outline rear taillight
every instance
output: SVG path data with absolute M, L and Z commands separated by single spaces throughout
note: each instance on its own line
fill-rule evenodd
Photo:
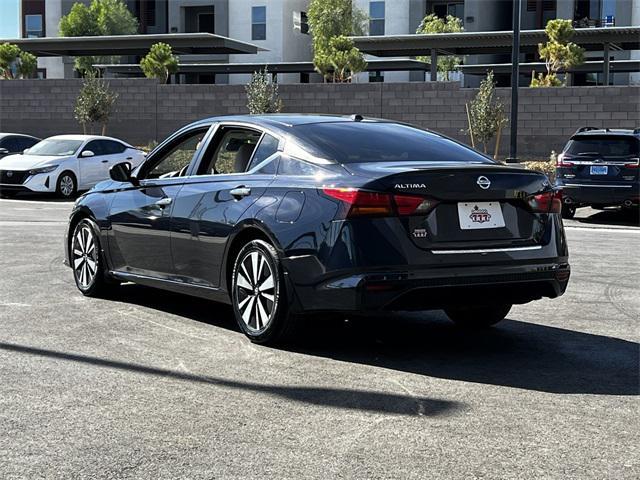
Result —
M 323 188 L 323 192 L 330 197 L 343 202 L 350 207 L 346 216 L 365 216 L 369 215 L 384 216 L 391 215 L 393 211 L 390 197 L 387 193 L 382 193 L 362 191 L 354 188 Z
M 568 167 L 575 166 L 573 165 L 575 164 L 568 160 L 573 157 L 568 157 L 564 154 L 562 153 L 557 156 L 556 165 L 558 167 Z
M 426 215 L 437 206 L 439 202 L 434 199 L 416 196 L 402 195 L 394 195 L 393 198 L 399 215 L 403 216 L 410 215 Z
M 346 216 L 350 217 L 359 216 L 391 216 L 396 214 L 401 216 L 416 215 L 426 215 L 437 206 L 438 201 L 428 198 L 418 196 L 402 195 L 392 195 L 385 193 L 364 191 L 354 188 L 345 188 L 325 187 L 322 192 L 332 198 L 342 201 L 349 207 Z
M 528 197 L 527 202 L 533 212 L 540 213 L 560 213 L 562 206 L 562 190 L 554 190 L 548 192 L 542 193 Z
M 640 168 L 640 158 L 631 158 L 629 163 L 625 163 L 624 166 L 626 168 Z

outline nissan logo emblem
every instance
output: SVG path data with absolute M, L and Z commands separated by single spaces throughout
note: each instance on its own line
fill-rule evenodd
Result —
M 8 171 L 7 173 L 7 177 L 11 177 L 13 176 L 13 172 L 12 171 Z
M 477 180 L 477 185 L 481 188 L 486 190 L 486 189 L 490 188 L 491 184 L 490 180 L 487 177 L 483 176 L 479 176 Z

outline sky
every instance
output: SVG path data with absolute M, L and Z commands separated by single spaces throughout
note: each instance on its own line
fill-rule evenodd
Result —
M 19 37 L 19 4 L 20 0 L 0 0 L 0 38 L 15 38 Z

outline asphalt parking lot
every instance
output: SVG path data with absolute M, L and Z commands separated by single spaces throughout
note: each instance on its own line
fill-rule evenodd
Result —
M 488 332 L 459 332 L 439 311 L 311 325 L 296 347 L 281 350 L 251 345 L 236 328 L 229 309 L 218 304 L 130 285 L 123 286 L 118 300 L 85 299 L 76 291 L 70 271 L 62 265 L 62 237 L 71 203 L 32 199 L 0 200 L 0 478 L 492 478 L 640 478 L 640 432 L 638 427 L 640 227 L 617 212 L 581 212 L 577 220 L 566 221 L 573 275 L 565 297 L 514 307 L 507 320 Z

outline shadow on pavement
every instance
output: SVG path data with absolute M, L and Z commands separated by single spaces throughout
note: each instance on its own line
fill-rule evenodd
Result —
M 585 209 L 578 209 L 576 215 L 572 220 L 566 221 L 568 225 L 572 223 L 595 225 L 629 226 L 631 227 L 640 226 L 640 210 L 636 209 L 623 209 L 616 208 L 612 209 L 601 210 Z
M 364 318 L 345 321 L 314 316 L 307 319 L 299 339 L 287 349 L 302 353 L 440 378 L 519 388 L 552 393 L 573 394 L 640 395 L 638 364 L 640 360 L 640 344 L 631 341 L 513 320 L 505 320 L 494 328 L 477 331 L 462 330 L 447 320 L 443 313 L 434 311 L 417 314 L 390 314 L 385 317 Z M 132 285 L 123 286 L 119 300 L 167 312 L 227 329 L 238 330 L 230 306 L 169 293 Z
M 314 387 L 295 387 L 259 384 L 224 379 L 147 366 L 83 355 L 66 353 L 53 350 L 37 348 L 9 343 L 0 342 L 0 350 L 81 363 L 104 368 L 116 369 L 183 381 L 194 382 L 224 388 L 235 389 L 281 397 L 287 400 L 320 406 L 401 415 L 436 416 L 460 408 L 461 404 L 456 402 L 370 391 Z

